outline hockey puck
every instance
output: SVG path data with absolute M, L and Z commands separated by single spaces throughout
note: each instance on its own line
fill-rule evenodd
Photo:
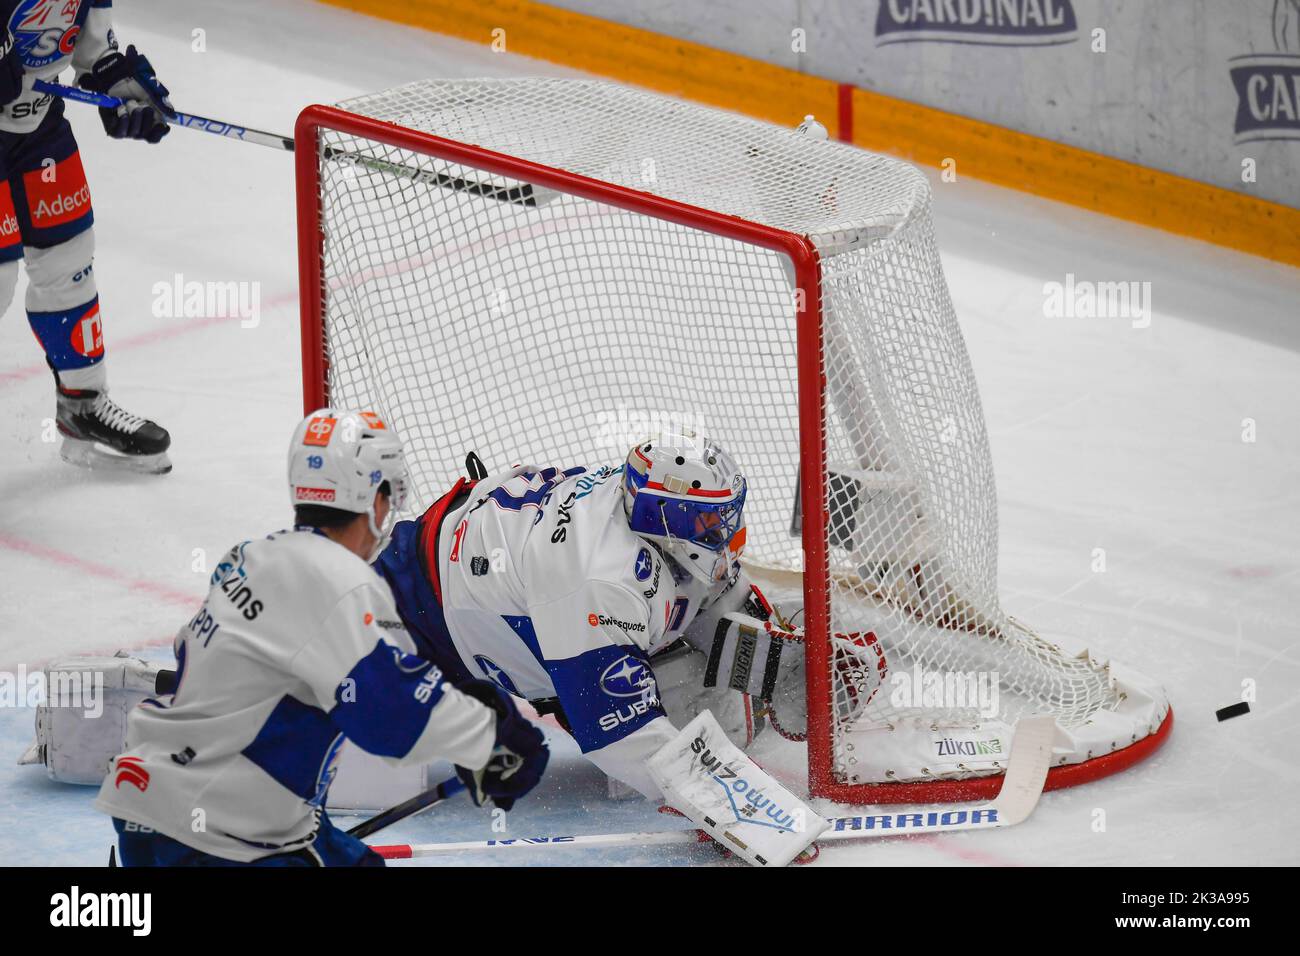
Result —
M 1250 708 L 1248 702 L 1241 702 L 1222 708 L 1216 711 L 1217 718 L 1220 722 L 1249 713 Z

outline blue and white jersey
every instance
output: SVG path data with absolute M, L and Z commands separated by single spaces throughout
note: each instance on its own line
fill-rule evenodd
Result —
M 660 703 L 650 655 L 678 638 L 699 610 L 707 590 L 688 579 L 679 584 L 658 550 L 630 531 L 623 507 L 620 468 L 559 468 L 528 465 L 481 480 L 464 503 L 444 517 L 438 543 L 438 566 L 446 631 L 464 668 L 475 677 L 487 677 L 514 695 L 533 700 L 557 698 L 584 755 L 603 770 L 655 799 L 661 795 L 645 768 L 645 760 L 677 734 Z M 418 609 L 399 608 L 409 622 Z M 412 592 L 398 586 L 399 601 Z
M 96 61 L 116 45 L 111 26 L 112 0 L 0 0 L 0 13 L 23 59 L 26 72 L 23 92 L 15 101 L 0 108 L 0 130 L 21 133 L 31 132 L 39 125 L 53 98 L 48 94 L 36 93 L 31 86 L 35 79 L 53 79 L 72 65 L 78 73 L 88 71 Z
M 396 612 L 388 586 L 363 560 L 317 531 L 299 528 L 236 546 L 215 571 L 207 600 L 175 639 L 179 684 L 171 699 L 147 700 L 129 716 L 126 751 L 113 762 L 95 805 L 102 811 L 147 827 L 204 852 L 239 861 L 300 849 L 311 843 L 340 748 L 349 740 L 367 751 L 399 763 L 447 760 L 473 769 L 485 765 L 494 745 L 496 720 L 490 709 L 452 687 L 433 663 L 419 657 Z

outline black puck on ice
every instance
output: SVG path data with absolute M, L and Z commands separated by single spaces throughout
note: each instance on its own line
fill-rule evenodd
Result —
M 1225 720 L 1243 715 L 1248 713 L 1250 709 L 1248 702 L 1241 702 L 1222 708 L 1216 711 L 1216 716 L 1220 722 Z

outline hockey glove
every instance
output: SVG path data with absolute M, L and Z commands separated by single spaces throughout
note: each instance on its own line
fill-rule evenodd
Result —
M 25 69 L 23 57 L 13 36 L 6 27 L 0 24 L 0 106 L 6 105 L 12 102 L 22 94 Z
M 480 807 L 490 799 L 496 807 L 509 812 L 516 800 L 528 793 L 541 779 L 549 758 L 549 751 L 542 732 L 519 713 L 509 695 L 488 680 L 470 681 L 459 688 L 462 692 L 473 697 L 493 710 L 497 718 L 495 747 L 485 767 L 475 770 L 457 766 L 457 774 L 465 784 L 474 803 Z
M 168 119 L 175 113 L 168 99 L 169 91 L 158 80 L 153 68 L 146 57 L 138 53 L 134 46 L 128 46 L 125 53 L 114 49 L 96 61 L 90 72 L 80 76 L 79 85 L 85 89 L 119 98 L 124 103 L 115 109 L 101 108 L 99 112 L 106 132 L 112 137 L 144 140 L 156 144 L 169 132 Z

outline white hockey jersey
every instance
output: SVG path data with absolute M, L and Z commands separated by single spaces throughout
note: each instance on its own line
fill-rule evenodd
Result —
M 32 132 L 42 121 L 53 99 L 50 94 L 36 92 L 32 85 L 36 79 L 54 80 L 71 65 L 79 73 L 88 71 L 96 61 L 116 46 L 111 27 L 111 0 L 0 0 L 0 9 L 8 18 L 8 26 L 14 42 L 23 57 L 25 72 L 23 92 L 18 98 L 0 108 L 0 130 L 18 133 Z
M 178 687 L 171 699 L 146 700 L 129 716 L 126 751 L 115 760 L 95 802 L 102 812 L 149 827 L 205 853 L 240 861 L 301 849 L 312 841 L 338 752 L 348 738 L 367 751 L 401 763 L 444 759 L 475 769 L 487 763 L 495 740 L 495 717 L 486 706 L 454 689 L 431 662 L 411 655 L 415 648 L 397 615 L 388 586 L 364 561 L 317 531 L 298 528 L 235 546 L 215 571 L 208 599 L 175 639 Z
M 558 698 L 571 732 L 588 760 L 654 799 L 661 795 L 645 768 L 645 760 L 676 734 L 659 701 L 649 656 L 679 638 L 709 593 L 691 577 L 678 582 L 660 552 L 630 530 L 623 510 L 620 468 L 549 468 L 529 464 L 481 480 L 464 503 L 444 517 L 437 547 L 445 627 L 466 670 L 494 681 L 509 692 L 531 700 Z

